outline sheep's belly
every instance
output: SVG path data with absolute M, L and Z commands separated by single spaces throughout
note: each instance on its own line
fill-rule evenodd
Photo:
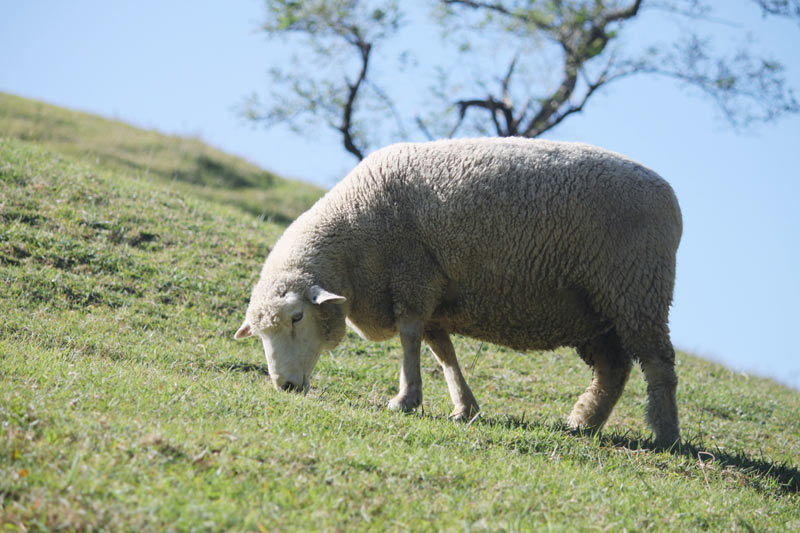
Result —
M 466 306 L 443 320 L 446 329 L 452 332 L 521 350 L 552 349 L 562 345 L 575 346 L 604 333 L 612 327 L 611 321 L 594 311 L 579 292 L 564 289 L 547 294 L 540 293 L 534 298 L 530 298 L 514 303 L 506 299 L 491 303 L 484 300 L 481 305 Z
M 496 328 L 492 329 L 480 327 L 480 325 L 470 326 L 455 329 L 451 332 L 458 333 L 473 338 L 509 347 L 516 350 L 545 350 L 552 349 L 562 346 L 577 346 L 608 331 L 612 326 L 607 322 L 595 322 L 593 323 L 550 324 L 544 325 L 535 323 L 508 325 L 501 329 Z

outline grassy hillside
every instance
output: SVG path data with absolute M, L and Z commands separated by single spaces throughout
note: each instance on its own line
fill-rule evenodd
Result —
M 800 394 L 767 380 L 749 377 L 679 352 L 679 402 L 686 445 L 674 450 L 656 450 L 643 423 L 644 383 L 638 370 L 601 437 L 569 433 L 562 421 L 591 375 L 572 350 L 523 354 L 463 338 L 455 341 L 468 379 L 485 412 L 470 425 L 447 421 L 450 406 L 443 378 L 430 356 L 424 360 L 425 410 L 404 416 L 383 408 L 395 391 L 400 352 L 398 341 L 368 343 L 349 333 L 343 345 L 323 356 L 307 396 L 275 392 L 269 385 L 259 343 L 232 341 L 261 261 L 282 229 L 281 206 L 268 201 L 272 186 L 309 201 L 315 194 L 192 141 L 167 137 L 5 95 L 0 98 L 0 467 L 0 528 L 11 530 L 275 530 L 279 531 L 484 530 L 800 530 Z M 224 170 L 182 174 L 204 153 Z M 265 188 L 261 213 L 245 198 Z M 142 163 L 147 142 L 163 147 Z M 245 186 L 225 177 L 244 176 Z M 124 159 L 122 145 L 135 155 Z
M 233 205 L 253 215 L 286 224 L 307 208 L 323 191 L 317 187 L 284 179 L 240 159 L 210 147 L 197 139 L 169 136 L 136 128 L 124 123 L 62 108 L 0 92 L 0 135 L 33 143 L 58 153 L 84 161 L 106 170 L 170 185 L 170 189 L 195 197 Z

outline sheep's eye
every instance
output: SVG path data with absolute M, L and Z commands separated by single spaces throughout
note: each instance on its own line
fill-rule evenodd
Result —
M 303 318 L 303 314 L 301 310 L 300 312 L 295 313 L 291 318 L 293 324 L 299 321 Z

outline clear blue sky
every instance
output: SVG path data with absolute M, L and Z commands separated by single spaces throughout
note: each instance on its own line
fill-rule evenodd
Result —
M 633 79 L 614 85 L 591 101 L 583 115 L 572 118 L 546 136 L 552 139 L 584 141 L 624 153 L 650 166 L 671 182 L 682 205 L 685 229 L 678 259 L 678 280 L 670 324 L 676 346 L 744 371 L 771 376 L 800 389 L 800 346 L 792 333 L 800 327 L 800 116 L 757 128 L 756 133 L 736 134 L 719 116 L 709 102 L 665 79 Z M 268 68 L 287 54 L 286 46 L 270 44 L 256 31 L 263 9 L 259 0 L 211 2 L 181 0 L 136 2 L 13 0 L 0 3 L 0 90 L 114 118 L 169 133 L 192 135 L 286 176 L 331 186 L 356 163 L 340 146 L 340 140 L 325 130 L 314 136 L 299 137 L 283 129 L 265 131 L 241 122 L 232 111 L 246 93 L 266 87 Z M 792 85 L 800 92 L 800 24 L 785 20 L 763 19 L 749 0 L 718 1 L 727 20 L 746 21 L 764 47 L 771 50 L 788 68 Z M 639 22 L 631 38 L 661 31 L 654 16 Z

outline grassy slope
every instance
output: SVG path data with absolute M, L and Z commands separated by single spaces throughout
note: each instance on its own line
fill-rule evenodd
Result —
M 641 420 L 645 386 L 637 370 L 604 435 L 595 438 L 568 433 L 561 422 L 591 374 L 570 350 L 523 354 L 465 339 L 455 341 L 468 377 L 485 415 L 469 426 L 446 421 L 450 406 L 442 377 L 429 356 L 424 362 L 425 412 L 405 417 L 382 408 L 396 388 L 399 343 L 367 343 L 353 336 L 321 360 L 310 393 L 304 397 L 272 391 L 257 343 L 232 341 L 261 261 L 282 228 L 268 218 L 285 207 L 271 204 L 270 186 L 279 180 L 192 141 L 167 137 L 0 94 L 0 380 L 0 524 L 38 529 L 96 529 L 402 530 L 639 529 L 800 529 L 800 394 L 767 380 L 746 377 L 680 352 L 678 358 L 683 431 L 690 443 L 680 450 L 655 451 Z M 206 153 L 224 169 L 184 179 L 178 169 L 188 167 Z M 146 160 L 119 161 L 120 146 L 140 156 L 148 144 L 162 147 Z M 247 176 L 249 185 L 236 188 L 214 176 Z M 260 213 L 250 198 L 258 188 L 266 188 Z M 297 194 L 296 198 L 313 199 L 313 189 Z M 294 184 L 280 181 L 282 190 L 293 191 Z
M 235 157 L 210 147 L 196 139 L 169 136 L 136 128 L 124 123 L 62 108 L 0 92 L 0 135 L 31 142 L 59 153 L 92 163 L 99 168 L 170 184 L 170 189 L 195 197 L 233 205 L 251 214 L 285 224 L 289 222 L 308 207 L 323 191 L 317 187 L 286 180 Z

